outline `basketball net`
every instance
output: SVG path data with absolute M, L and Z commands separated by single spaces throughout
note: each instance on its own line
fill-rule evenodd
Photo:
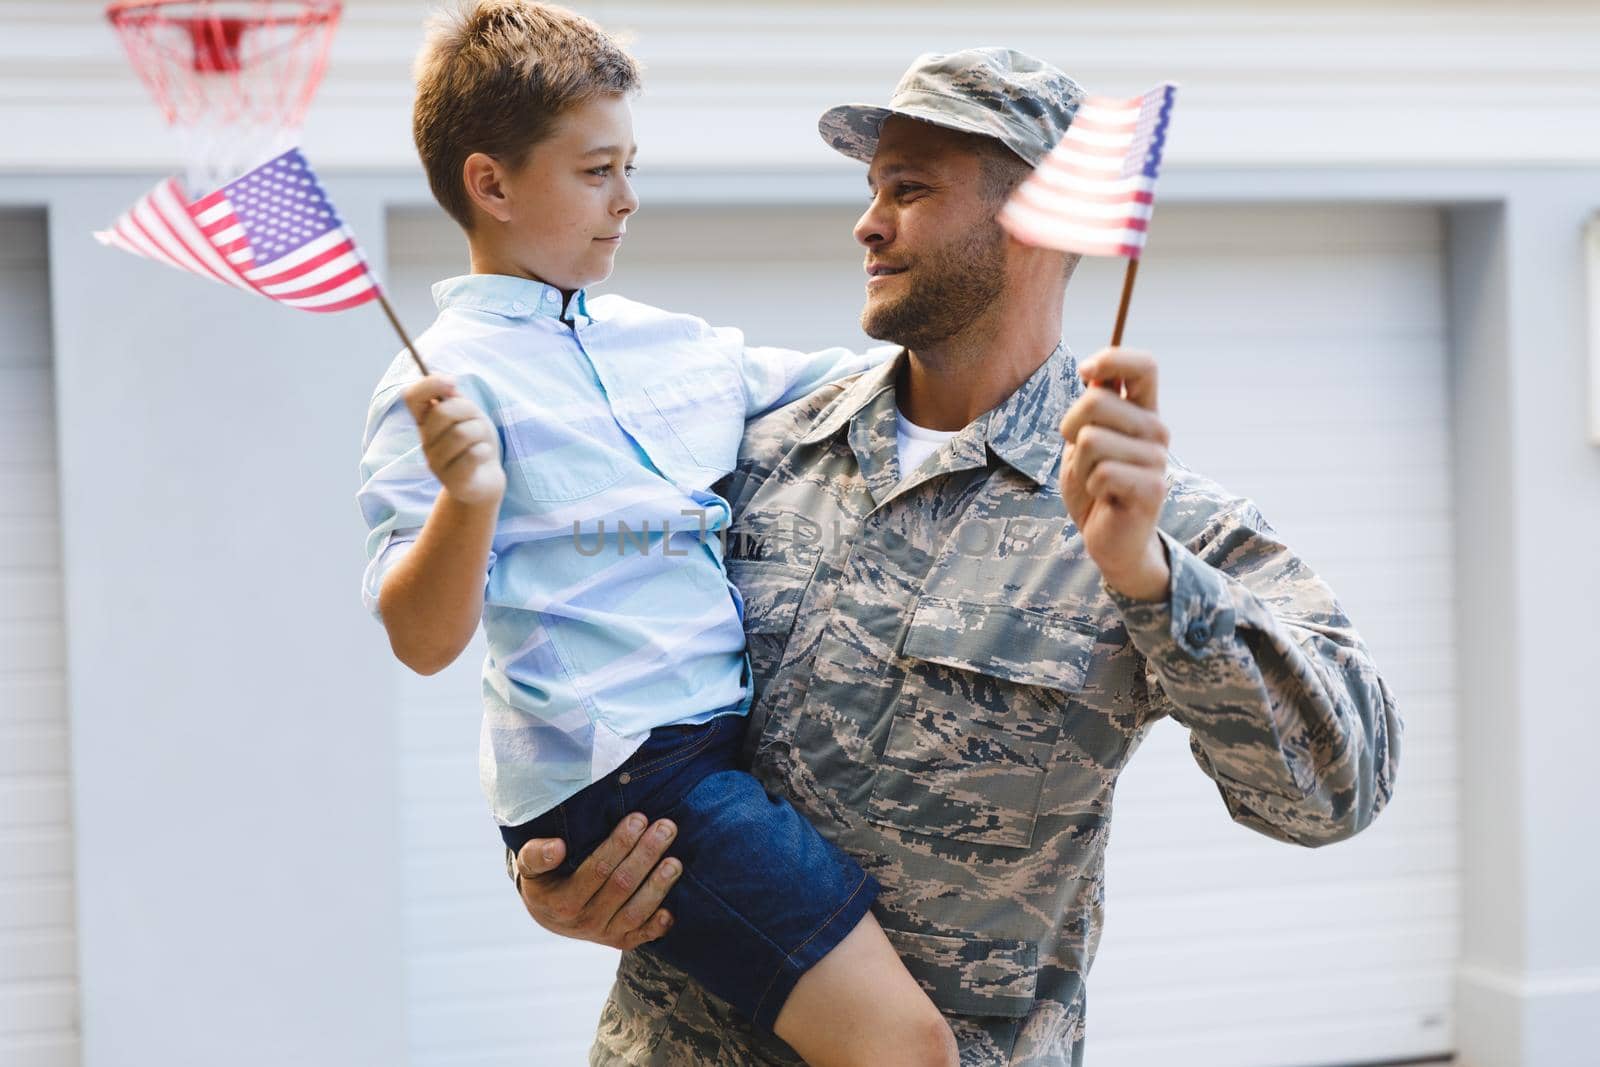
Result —
M 106 9 L 135 69 L 178 136 L 187 166 L 187 180 L 191 196 L 204 195 L 296 144 L 307 109 L 326 69 L 328 52 L 342 9 L 339 0 L 117 0 Z

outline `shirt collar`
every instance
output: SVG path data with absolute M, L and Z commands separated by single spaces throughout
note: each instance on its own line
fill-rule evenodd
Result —
M 1043 364 L 1011 395 L 987 414 L 986 436 L 990 448 L 1015 469 L 1040 485 L 1052 480 L 1064 446 L 1059 427 L 1065 413 L 1082 391 L 1075 357 L 1065 343 L 1059 343 Z
M 1060 343 L 1034 373 L 1005 400 L 975 421 L 982 424 L 982 439 L 996 455 L 1039 486 L 1051 480 L 1062 450 L 1059 423 L 1081 390 L 1075 357 L 1065 343 Z M 907 357 L 903 348 L 898 356 L 861 375 L 841 393 L 799 441 L 803 444 L 815 443 L 834 436 L 850 424 L 869 404 L 886 390 L 893 390 L 901 362 Z
M 512 318 L 530 318 L 541 315 L 556 319 L 566 318 L 561 290 L 533 279 L 495 274 L 468 274 L 439 281 L 432 286 L 432 295 L 439 310 L 454 307 L 490 313 Z M 579 289 L 573 295 L 569 304 L 573 318 L 590 319 L 585 290 Z

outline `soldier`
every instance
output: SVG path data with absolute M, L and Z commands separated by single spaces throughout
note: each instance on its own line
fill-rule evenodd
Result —
M 953 1026 L 965 1064 L 1081 1065 L 1084 1052 L 1084 984 L 1101 932 L 1104 858 L 1116 778 L 1154 721 L 1169 715 L 1190 731 L 1192 752 L 1236 822 L 1279 840 L 1312 847 L 1344 839 L 1367 827 L 1391 795 L 1402 726 L 1390 691 L 1330 588 L 1278 538 L 1254 505 L 1178 463 L 1158 411 L 1157 364 L 1148 353 L 1108 347 L 1080 363 L 1060 340 L 1062 297 L 1078 258 L 1015 243 L 993 221 L 1007 194 L 1066 132 L 1084 92 L 1062 72 L 1014 50 L 978 49 L 918 57 L 885 107 L 834 107 L 819 122 L 827 143 L 867 165 L 871 202 L 854 229 L 866 252 L 865 332 L 904 347 L 897 359 L 752 422 L 735 472 L 719 486 L 736 511 L 726 566 L 743 597 L 756 696 L 744 748 L 753 773 L 881 881 L 876 914 L 903 959 Z M 506 861 L 531 916 L 553 931 L 629 950 L 663 932 L 661 903 L 682 865 L 665 856 L 671 825 L 636 817 L 568 877 L 555 874 L 563 844 L 534 840 Z M 593 1064 L 798 1064 L 791 1050 L 746 1025 L 686 977 L 646 954 L 625 951 L 591 1056 Z

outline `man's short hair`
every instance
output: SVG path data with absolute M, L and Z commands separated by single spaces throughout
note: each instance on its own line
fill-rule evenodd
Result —
M 413 117 L 414 140 L 436 201 L 465 229 L 471 231 L 473 216 L 462 173 L 466 158 L 482 151 L 515 170 L 525 162 L 530 149 L 549 136 L 562 115 L 597 95 L 630 93 L 639 87 L 639 67 L 629 53 L 594 22 L 560 6 L 521 0 L 461 0 L 433 15 L 413 70 L 417 88 Z
M 982 190 L 986 199 L 997 207 L 1006 200 L 1017 186 L 1032 173 L 1034 168 L 1004 144 L 992 138 L 973 135 L 979 156 Z

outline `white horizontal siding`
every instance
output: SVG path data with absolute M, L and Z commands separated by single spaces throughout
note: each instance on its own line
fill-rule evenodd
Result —
M 68 770 L 69 741 L 64 693 L 64 643 L 56 479 L 56 442 L 51 368 L 45 220 L 42 212 L 0 210 L 0 383 L 0 1062 L 12 1067 L 68 1067 L 80 1061 L 71 819 Z
M 1436 0 L 1298 5 L 1252 0 L 1199 10 L 1151 2 L 1065 6 L 1052 0 L 1014 0 L 1008 4 L 801 2 L 603 0 L 571 5 L 628 36 L 647 73 L 639 114 L 645 167 L 843 167 L 814 135 L 816 117 L 824 107 L 849 100 L 882 101 L 914 55 L 987 43 L 1023 47 L 1061 66 L 1092 91 L 1132 95 L 1165 78 L 1180 83 L 1180 107 L 1170 149 L 1172 166 L 1216 165 L 1586 162 L 1600 161 L 1600 13 L 1586 3 Z M 9 135 L 0 146 L 0 169 L 93 169 L 169 165 L 179 154 L 103 19 L 103 0 L 0 0 L 0 116 Z M 410 0 L 360 0 L 349 5 L 303 139 L 311 158 L 324 166 L 415 167 L 409 122 L 411 59 L 420 41 L 423 6 Z

